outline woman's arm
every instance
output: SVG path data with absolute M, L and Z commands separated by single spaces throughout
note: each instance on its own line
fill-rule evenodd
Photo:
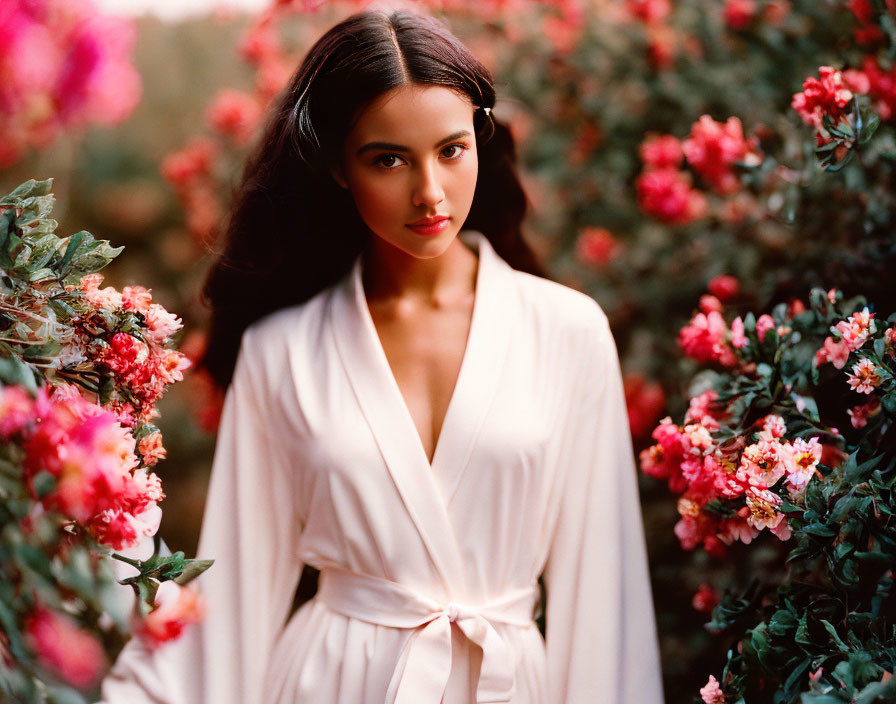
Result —
M 560 476 L 563 482 L 559 513 L 545 571 L 546 593 L 546 639 L 550 701 L 559 704 L 662 704 L 663 696 L 658 645 L 634 460 L 617 351 L 604 315 L 595 304 L 596 321 L 589 325 L 581 374 L 575 381 L 580 393 L 565 433 Z
M 125 647 L 102 687 L 103 704 L 262 704 L 263 680 L 273 645 L 289 612 L 302 567 L 296 553 L 301 530 L 296 511 L 295 485 L 282 452 L 283 440 L 272 433 L 274 408 L 266 391 L 274 385 L 262 375 L 262 354 L 251 328 L 244 335 L 232 383 L 225 397 L 198 548 L 199 557 L 216 560 L 213 566 L 194 581 L 206 600 L 206 617 L 200 624 L 188 627 L 180 639 L 151 651 L 135 638 Z

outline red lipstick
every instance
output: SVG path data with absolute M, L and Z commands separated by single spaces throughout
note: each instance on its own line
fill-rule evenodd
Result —
M 409 229 L 422 236 L 433 236 L 441 233 L 446 229 L 451 217 L 444 215 L 436 215 L 424 218 L 406 225 Z

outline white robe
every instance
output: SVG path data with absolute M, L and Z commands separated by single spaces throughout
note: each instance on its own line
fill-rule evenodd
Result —
M 226 395 L 197 555 L 217 562 L 195 582 L 207 600 L 207 618 L 179 639 L 151 653 L 132 639 L 102 686 L 105 704 L 463 704 L 506 701 L 515 704 L 663 704 L 660 663 L 634 463 L 616 348 L 604 314 L 593 299 L 566 287 L 510 268 L 480 232 L 464 231 L 460 237 L 479 257 L 472 322 L 460 372 L 430 465 L 378 337 L 363 294 L 360 257 L 344 279 L 305 303 L 276 312 L 251 326 L 244 335 L 232 385 Z M 304 563 L 321 570 L 319 592 L 285 623 Z M 546 586 L 546 638 L 532 621 L 542 571 Z

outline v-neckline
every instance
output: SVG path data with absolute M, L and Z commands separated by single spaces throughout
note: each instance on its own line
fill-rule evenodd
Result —
M 333 288 L 328 305 L 328 323 L 343 370 L 385 466 L 444 581 L 447 596 L 465 568 L 449 511 L 492 410 L 511 350 L 511 339 L 521 311 L 511 267 L 499 256 L 483 233 L 470 229 L 459 234 L 463 241 L 478 250 L 479 260 L 474 307 L 463 359 L 430 464 L 382 347 L 367 306 L 360 275 L 361 257 L 357 258 L 350 273 Z M 357 467 L 358 471 L 372 471 L 374 467 Z
M 397 402 L 404 412 L 404 423 L 414 435 L 419 455 L 432 474 L 436 472 L 440 455 L 440 449 L 445 443 L 446 430 L 451 429 L 449 423 L 458 404 L 457 400 L 462 391 L 470 365 L 471 351 L 477 338 L 480 325 L 483 291 L 482 281 L 483 277 L 484 259 L 481 246 L 471 249 L 477 257 L 474 297 L 470 324 L 458 373 L 434 444 L 432 461 L 429 460 L 423 441 L 414 421 L 412 414 L 390 364 L 370 310 L 363 284 L 363 261 L 360 257 L 354 272 L 356 289 L 356 295 L 360 296 L 359 306 L 365 324 L 367 325 L 377 351 L 379 373 L 385 375 L 391 382 L 390 386 Z M 474 242 L 479 242 L 477 237 Z

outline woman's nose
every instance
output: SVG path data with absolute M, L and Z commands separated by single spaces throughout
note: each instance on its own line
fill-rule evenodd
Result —
M 437 167 L 434 165 L 425 165 L 420 168 L 418 178 L 414 188 L 413 199 L 414 205 L 421 206 L 434 206 L 444 200 L 444 191 L 438 175 Z

